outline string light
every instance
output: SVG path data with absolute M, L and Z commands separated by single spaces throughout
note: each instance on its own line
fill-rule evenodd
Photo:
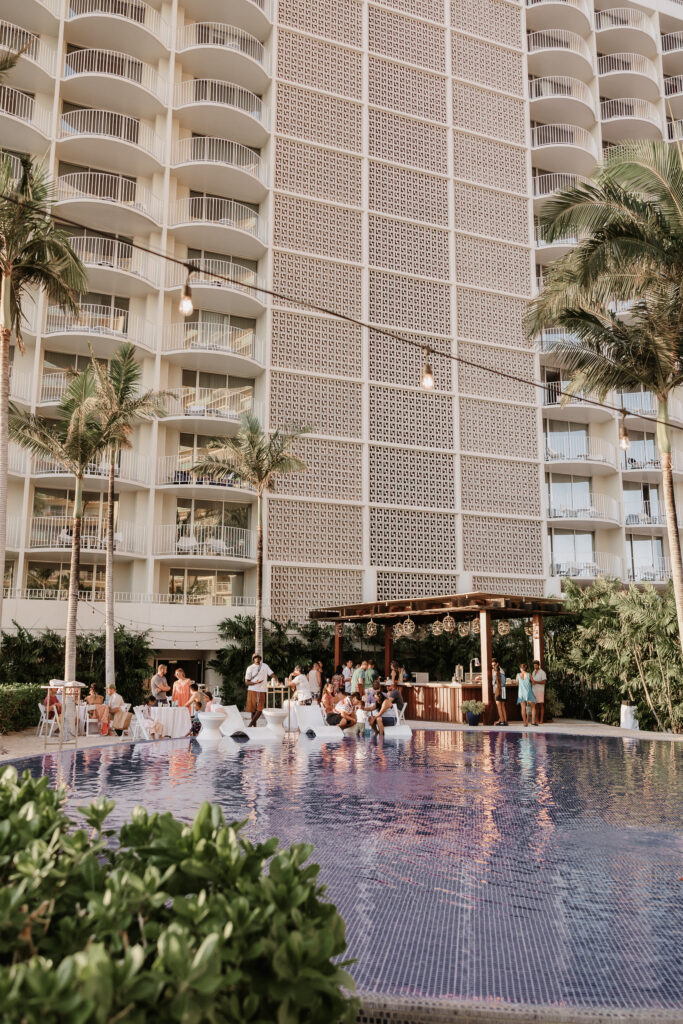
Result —
M 421 384 L 422 388 L 426 390 L 433 390 L 435 382 L 434 381 L 433 369 L 430 360 L 430 349 L 426 346 L 423 351 L 424 355 Z
M 190 279 L 192 272 L 192 268 L 188 267 L 187 276 L 179 303 L 178 309 L 180 314 L 185 317 L 191 316 L 194 312 L 194 308 L 190 283 Z
M 621 409 L 621 419 L 619 429 L 619 447 L 626 452 L 630 446 L 630 440 L 625 420 L 626 420 L 626 409 Z

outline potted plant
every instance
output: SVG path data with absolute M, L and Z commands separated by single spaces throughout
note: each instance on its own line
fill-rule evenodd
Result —
M 462 702 L 461 707 L 462 711 L 466 714 L 468 725 L 473 726 L 478 725 L 481 716 L 485 709 L 485 705 L 482 701 L 474 700 L 466 700 Z

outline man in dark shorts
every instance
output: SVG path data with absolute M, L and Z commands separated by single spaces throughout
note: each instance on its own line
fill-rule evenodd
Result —
M 404 704 L 400 691 L 398 687 L 394 687 L 386 693 L 376 714 L 371 717 L 370 722 L 371 727 L 374 732 L 383 735 L 385 727 L 392 727 L 398 725 L 398 714 L 402 711 Z

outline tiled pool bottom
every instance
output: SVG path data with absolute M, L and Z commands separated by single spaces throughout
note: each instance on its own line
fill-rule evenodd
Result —
M 570 1019 L 562 1011 L 606 1008 L 610 1020 L 683 1020 L 683 836 L 683 744 L 502 732 L 416 732 L 409 743 L 347 739 L 332 746 L 305 739 L 274 749 L 252 749 L 225 740 L 217 750 L 204 751 L 193 741 L 92 749 L 17 762 L 68 786 L 73 807 L 103 792 L 117 801 L 114 824 L 126 818 L 135 803 L 190 819 L 203 799 L 220 802 L 229 819 L 249 818 L 247 832 L 254 840 L 276 835 L 282 843 L 312 841 L 329 893 L 347 922 L 348 953 L 358 961 L 352 969 L 361 995 L 411 1000 L 415 1011 L 358 1018 L 406 1023 L 422 1019 L 416 1007 L 475 1000 L 491 1010 L 482 1020 L 499 1020 L 506 1007 L 522 1022 L 513 1008 L 548 1007 L 551 1019 Z

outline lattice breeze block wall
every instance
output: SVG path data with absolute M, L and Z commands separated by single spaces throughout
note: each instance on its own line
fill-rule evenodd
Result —
M 432 71 L 445 72 L 445 35 L 441 28 L 407 18 L 384 9 L 372 7 L 368 8 L 369 26 L 369 50 L 411 64 L 417 64 Z M 411 14 L 419 13 L 412 9 Z
M 514 519 L 492 518 L 481 515 L 476 516 L 464 514 L 462 518 L 463 550 L 463 570 L 477 572 L 502 572 L 535 575 L 543 575 L 543 549 L 547 539 L 543 522 Z
M 448 173 L 448 135 L 445 128 L 398 115 L 388 111 L 369 109 L 369 156 L 444 174 Z
M 361 152 L 361 106 L 355 103 L 324 94 L 315 93 L 296 86 L 281 83 L 278 87 L 278 102 L 276 112 L 276 128 L 281 133 L 345 150 Z
M 538 410 L 533 407 L 489 402 L 461 397 L 459 401 L 460 417 L 460 444 L 464 451 L 535 460 L 539 458 L 538 445 Z
M 451 575 L 431 573 L 411 573 L 377 572 L 377 600 L 384 600 L 453 595 L 458 593 L 457 578 L 455 574 Z
M 463 79 L 522 97 L 525 89 L 524 60 L 522 53 L 517 53 L 506 48 L 455 33 L 452 37 L 452 65 Z
M 363 7 L 362 0 L 278 0 L 278 19 L 280 23 L 308 32 L 314 35 L 357 46 L 362 44 L 362 23 Z
M 334 205 L 329 205 L 307 199 L 276 194 L 273 202 L 274 218 L 273 243 L 284 248 L 296 249 L 331 258 L 359 262 L 362 256 L 361 227 L 361 212 Z
M 437 228 L 371 215 L 369 219 L 369 260 L 371 265 L 406 273 L 417 274 L 427 277 L 448 280 L 449 270 L 448 233 Z
M 360 158 L 349 153 L 333 151 L 290 139 L 279 138 L 275 141 L 274 182 L 276 188 L 356 206 L 361 204 L 361 185 L 362 163 Z
M 325 262 L 276 250 L 273 253 L 273 289 L 287 295 L 297 295 L 307 302 L 334 310 L 341 310 L 356 318 L 360 318 L 361 273 L 360 268 L 333 262 Z
M 283 428 L 295 422 L 303 423 L 317 433 L 338 437 L 361 437 L 361 386 L 345 381 L 284 373 L 273 371 L 271 378 L 271 426 Z
M 362 54 L 334 44 L 280 29 L 278 36 L 278 55 L 277 68 L 279 77 L 307 87 L 337 94 L 353 99 L 361 99 L 362 73 Z
M 390 384 L 414 384 L 417 388 L 421 380 L 423 361 L 422 348 L 404 344 L 397 338 L 371 331 L 369 346 L 370 380 Z M 452 347 L 450 339 L 426 338 L 401 332 L 396 332 L 419 343 L 423 347 L 428 344 L 432 351 L 431 359 L 439 390 L 448 391 L 452 389 L 453 362 L 439 352 L 449 353 Z
M 455 570 L 457 566 L 456 540 L 459 526 L 457 516 L 453 515 L 413 510 L 376 508 L 370 508 L 371 564 L 378 566 L 401 567 L 419 569 L 439 569 Z
M 297 567 L 272 565 L 271 570 L 271 613 L 273 618 L 280 620 L 291 618 L 296 622 L 307 622 L 310 609 L 345 603 L 362 601 L 362 571 L 357 570 Z
M 506 0 L 452 0 L 450 6 L 452 27 L 500 43 L 521 49 L 523 30 L 521 9 Z
M 273 314 L 271 336 L 271 362 L 276 367 L 348 377 L 360 378 L 362 369 L 361 328 L 332 318 L 319 317 L 275 310 Z
M 530 348 L 534 342 L 525 339 L 523 322 L 526 309 L 526 300 L 476 291 L 472 289 L 460 287 L 456 289 L 457 321 L 457 329 L 458 337 L 486 341 L 496 345 L 502 343 Z
M 456 177 L 479 182 L 484 185 L 507 188 L 514 192 L 525 193 L 527 186 L 527 155 L 525 147 L 521 146 L 516 147 L 504 144 L 499 141 L 462 133 L 454 132 L 454 170 Z
M 507 577 L 496 577 L 476 575 L 472 577 L 472 591 L 477 592 L 500 594 L 508 594 L 532 597 L 543 597 L 545 591 L 543 579 Z M 509 666 L 503 666 L 505 670 Z
M 362 565 L 362 507 L 333 504 L 317 504 L 301 501 L 289 501 L 271 497 L 268 504 L 268 557 L 273 560 L 325 564 Z
M 529 230 L 529 201 L 525 198 L 517 198 L 510 195 L 464 183 L 455 183 L 455 199 L 456 223 L 464 230 L 520 244 L 528 244 Z
M 448 180 L 430 174 L 370 161 L 369 168 L 369 205 L 372 210 L 421 222 L 447 226 L 448 222 Z
M 445 508 L 454 509 L 456 505 L 455 470 L 454 457 L 445 453 L 412 449 L 402 449 L 370 445 L 370 502 L 403 506 Z
M 463 509 L 482 512 L 493 511 L 525 516 L 541 516 L 540 468 L 538 463 L 485 458 L 463 455 L 461 459 L 461 500 Z
M 370 420 L 370 440 L 411 446 L 418 437 L 422 446 L 452 450 L 454 446 L 453 429 L 453 401 L 448 395 L 428 394 L 418 389 L 404 389 L 370 386 L 370 406 L 372 413 Z
M 362 447 L 360 443 L 336 441 L 307 437 L 302 437 L 295 443 L 294 452 L 307 466 L 303 472 L 285 475 L 277 480 L 278 493 L 313 498 L 346 500 L 354 502 L 362 501 Z
M 531 385 L 521 384 L 517 381 L 500 376 L 496 371 L 502 371 L 516 377 L 531 380 L 535 379 L 535 360 L 530 352 L 459 341 L 457 347 L 459 357 L 475 366 L 459 363 L 459 383 L 460 391 L 468 394 L 517 402 L 521 401 L 533 404 L 536 398 L 536 389 Z

